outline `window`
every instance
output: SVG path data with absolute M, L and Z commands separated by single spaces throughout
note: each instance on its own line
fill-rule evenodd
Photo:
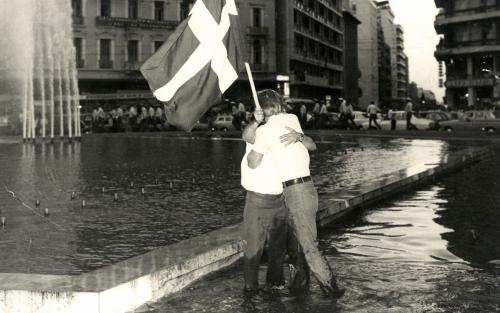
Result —
M 137 19 L 138 17 L 138 0 L 128 0 L 128 17 L 132 19 Z
M 73 11 L 72 13 L 73 17 L 82 17 L 82 0 L 73 0 L 71 1 L 72 5 L 72 9 Z
M 75 55 L 75 59 L 76 67 L 78 68 L 82 68 L 84 67 L 83 48 L 83 39 L 81 38 L 74 38 Z
M 155 1 L 154 4 L 154 18 L 159 21 L 164 20 L 164 2 L 160 1 Z
M 155 41 L 154 44 L 154 50 L 155 52 L 162 46 L 164 42 L 162 41 Z
M 111 0 L 100 0 L 100 10 L 101 8 L 100 15 L 102 17 L 111 17 Z
M 262 8 L 252 8 L 252 14 L 251 19 L 252 17 L 251 25 L 254 27 L 262 27 Z
M 131 62 L 137 62 L 138 60 L 138 49 L 139 45 L 137 40 L 129 40 L 127 43 L 127 51 L 128 61 Z
M 99 51 L 100 59 L 100 68 L 112 68 L 111 51 L 111 40 L 109 39 L 101 39 L 100 42 L 100 47 Z
M 82 55 L 82 38 L 74 38 L 75 53 L 75 57 L 77 65 L 81 64 L 82 60 L 83 60 Z
M 263 48 L 262 44 L 260 40 L 254 40 L 252 43 L 252 51 L 251 49 L 252 55 L 252 63 L 255 64 L 262 64 L 263 62 Z

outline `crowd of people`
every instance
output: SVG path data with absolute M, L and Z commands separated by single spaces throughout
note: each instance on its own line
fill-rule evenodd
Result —
M 169 125 L 161 105 L 132 105 L 127 107 L 122 105 L 106 111 L 100 106 L 93 109 L 92 113 L 88 115 L 85 121 L 87 128 L 93 132 L 111 132 L 160 131 L 172 129 Z M 295 114 L 298 118 L 302 129 L 322 129 L 329 128 L 352 129 L 361 129 L 361 123 L 352 102 L 343 98 L 338 98 L 338 105 L 318 101 L 302 102 L 286 102 L 284 109 L 289 113 Z M 225 109 L 214 107 L 201 119 L 210 126 L 219 114 L 232 115 L 232 125 L 235 130 L 242 130 L 249 122 L 251 118 L 250 107 L 241 102 L 231 104 Z M 369 121 L 369 129 L 380 129 L 379 117 L 382 110 L 372 101 L 366 109 L 365 114 Z M 409 100 L 405 107 L 408 129 L 413 129 L 411 121 L 413 113 L 413 103 Z M 391 122 L 391 130 L 396 128 L 395 108 L 390 108 L 386 115 Z
M 107 112 L 106 112 L 100 106 L 92 111 L 91 120 L 91 127 L 93 132 L 104 132 L 147 131 L 160 131 L 165 130 L 168 126 L 164 113 L 161 107 L 145 106 L 140 106 L 139 109 L 135 106 L 131 106 L 127 109 L 125 109 L 120 106 Z

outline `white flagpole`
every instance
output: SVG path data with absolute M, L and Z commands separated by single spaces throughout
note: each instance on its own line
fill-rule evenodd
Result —
M 258 99 L 256 89 L 254 84 L 253 77 L 249 64 L 250 63 L 245 62 L 245 65 L 247 73 L 251 87 L 253 97 L 255 105 L 257 110 L 261 110 L 260 104 Z

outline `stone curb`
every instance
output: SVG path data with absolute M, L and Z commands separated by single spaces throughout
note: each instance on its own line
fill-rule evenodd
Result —
M 242 257 L 242 244 L 239 234 L 242 224 L 237 224 L 171 245 L 159 248 L 152 251 L 92 272 L 74 276 L 0 273 L 0 312 L 12 313 L 120 313 L 132 311 L 147 302 L 157 300 L 180 290 L 189 284 L 207 274 L 230 265 Z M 318 223 L 320 227 L 330 224 L 355 209 L 362 208 L 418 185 L 427 183 L 444 174 L 455 171 L 479 161 L 490 155 L 489 149 L 468 149 L 453 153 L 438 164 L 428 164 L 412 167 L 385 175 L 377 180 L 357 185 L 346 191 L 339 192 L 324 201 L 328 204 L 318 211 Z

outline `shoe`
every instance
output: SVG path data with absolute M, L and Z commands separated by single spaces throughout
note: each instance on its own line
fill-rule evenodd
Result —
M 335 299 L 339 299 L 344 295 L 345 291 L 345 289 L 339 288 L 337 285 L 335 280 L 332 280 L 330 284 L 321 286 L 320 287 L 325 296 L 328 297 Z

